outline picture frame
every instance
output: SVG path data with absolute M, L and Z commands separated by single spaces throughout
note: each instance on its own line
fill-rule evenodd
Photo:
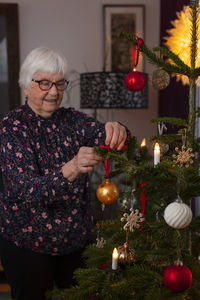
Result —
M 118 33 L 123 30 L 128 31 L 143 39 L 145 38 L 145 5 L 103 5 L 103 24 L 104 46 L 104 63 L 103 70 L 110 72 L 131 72 L 134 66 L 133 55 L 133 45 L 129 41 L 122 39 L 118 38 Z M 137 67 L 136 66 L 137 71 L 144 72 L 144 60 L 141 54 L 139 60 Z
M 19 72 L 19 28 L 18 7 L 18 3 L 0 3 L 0 59 L 0 91 L 2 100 L 0 104 L 0 117 L 1 117 L 11 110 L 19 106 L 21 102 L 20 94 L 20 90 L 18 82 Z

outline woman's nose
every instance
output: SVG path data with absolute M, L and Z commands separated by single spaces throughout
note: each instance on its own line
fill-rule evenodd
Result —
M 55 95 L 59 94 L 58 93 L 58 91 L 55 83 L 54 82 L 49 90 L 49 93 Z

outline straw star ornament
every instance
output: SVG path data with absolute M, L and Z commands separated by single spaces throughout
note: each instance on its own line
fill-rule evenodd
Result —
M 130 230 L 128 231 L 133 232 L 134 230 L 134 228 L 138 228 L 140 227 L 140 223 L 144 221 L 145 219 L 141 213 L 140 214 L 138 209 L 134 210 L 132 207 L 130 210 L 130 214 L 126 213 L 124 213 L 122 218 L 121 219 L 122 222 L 126 222 L 126 223 L 123 228 L 125 231 Z

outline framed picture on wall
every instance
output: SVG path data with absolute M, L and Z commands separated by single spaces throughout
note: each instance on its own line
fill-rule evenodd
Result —
M 123 72 L 132 72 L 134 64 L 133 59 L 133 44 L 126 40 L 122 39 L 118 37 L 118 33 L 123 30 L 128 31 L 134 34 L 143 39 L 144 39 L 144 33 L 145 9 L 144 5 L 103 5 L 103 16 L 104 38 L 104 71 Z M 144 62 L 141 54 L 139 60 L 137 67 L 137 71 L 144 71 Z
M 18 8 L 18 3 L 0 3 L 0 91 L 1 99 L 4 99 L 0 103 L 0 119 L 5 114 L 16 107 L 20 106 L 20 90 L 18 82 L 19 68 L 19 31 Z

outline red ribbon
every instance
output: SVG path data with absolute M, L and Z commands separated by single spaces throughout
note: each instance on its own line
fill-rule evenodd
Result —
M 145 193 L 142 192 L 140 198 L 141 202 L 142 210 L 141 212 L 143 216 L 145 216 L 146 202 L 146 198 Z M 141 184 L 141 188 L 142 188 L 148 184 L 145 182 Z
M 142 209 L 141 212 L 144 217 L 145 215 L 146 203 L 146 199 L 147 199 L 145 195 L 146 194 L 142 192 L 140 197 Z M 138 230 L 143 231 L 142 226 L 144 224 L 144 220 L 143 222 L 140 222 L 140 229 Z M 148 184 L 145 182 L 141 184 L 140 187 L 142 188 Z
M 109 172 L 110 164 L 111 164 L 110 160 L 107 160 L 107 165 L 104 159 L 102 162 L 104 166 L 105 172 L 106 177 L 108 178 L 109 176 Z M 110 149 L 110 146 L 108 145 L 102 145 L 98 146 L 104 148 L 108 150 L 109 153 Z M 127 146 L 125 145 L 122 147 L 125 149 L 127 149 Z
M 136 36 L 136 37 L 138 41 L 138 43 L 136 48 L 137 49 L 133 48 L 133 54 L 134 68 L 137 66 L 139 59 L 139 53 L 141 45 L 143 42 L 144 41 L 140 38 Z
M 105 172 L 106 177 L 109 177 L 109 172 L 110 164 L 110 160 L 107 160 L 107 165 L 104 159 L 102 162 L 104 166 Z M 108 150 L 109 153 L 110 150 L 110 146 L 109 145 L 105 146 L 106 145 L 102 145 L 98 146 L 104 148 Z

